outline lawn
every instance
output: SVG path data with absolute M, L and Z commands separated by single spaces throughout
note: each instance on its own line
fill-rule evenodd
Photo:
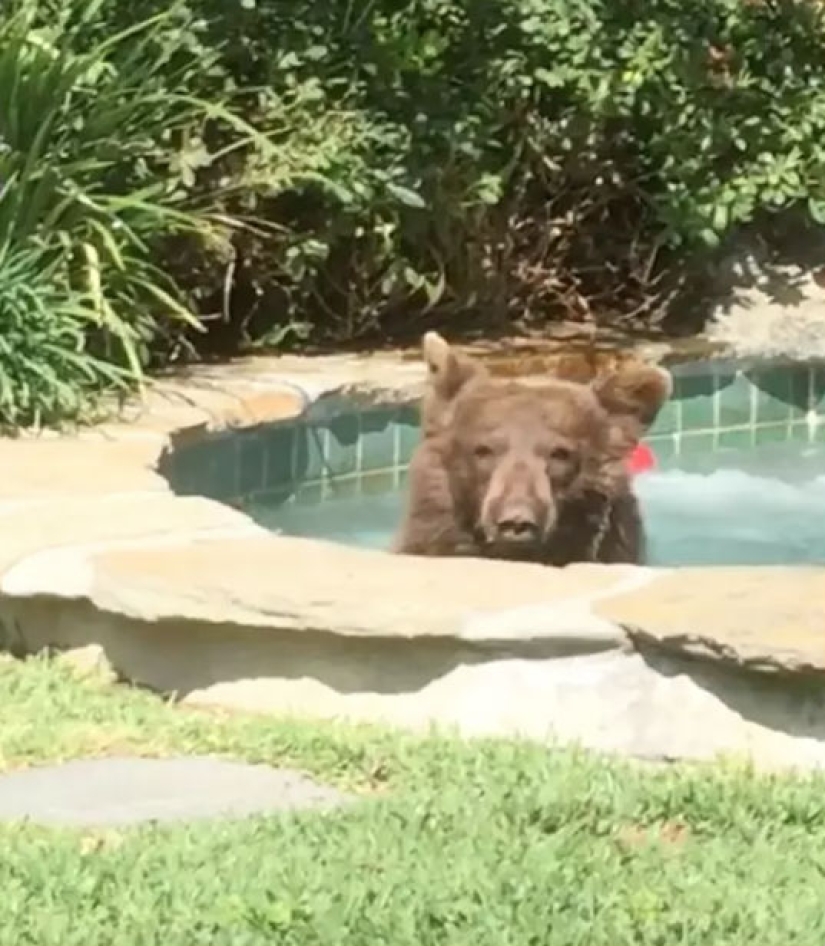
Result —
M 80 678 L 58 661 L 0 661 L 0 767 L 123 751 L 210 753 L 298 767 L 365 797 L 347 810 L 191 826 L 77 833 L 22 826 L 0 827 L 0 943 L 43 946 L 257 944 L 429 946 L 529 946 L 533 944 L 664 944 L 814 946 L 825 940 L 825 780 L 760 777 L 739 767 L 653 769 L 527 745 L 492 741 L 467 743 L 444 736 L 419 738 L 372 729 L 301 723 L 182 710 L 144 693 Z

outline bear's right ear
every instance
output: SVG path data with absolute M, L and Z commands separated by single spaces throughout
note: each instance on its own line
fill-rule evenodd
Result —
M 431 331 L 423 335 L 422 346 L 424 359 L 428 370 L 428 384 L 433 393 L 444 402 L 452 401 L 468 381 L 487 374 L 482 365 L 465 354 L 455 351 L 441 335 Z
M 592 387 L 602 405 L 614 418 L 632 420 L 645 430 L 653 424 L 661 408 L 671 395 L 673 390 L 673 381 L 669 371 L 654 365 L 638 363 L 623 367 L 593 382 Z
M 487 371 L 481 364 L 463 353 L 457 352 L 438 333 L 430 331 L 424 335 L 422 341 L 423 356 L 428 370 L 428 378 L 421 406 L 421 423 L 425 435 L 443 428 L 451 415 L 450 407 L 458 394 L 470 380 L 487 376 Z

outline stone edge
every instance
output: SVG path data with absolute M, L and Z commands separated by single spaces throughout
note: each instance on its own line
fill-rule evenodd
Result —
M 98 432 L 117 437 L 136 430 L 161 437 L 170 449 L 216 432 L 321 415 L 345 402 L 360 408 L 413 404 L 420 396 L 426 374 L 417 352 L 405 350 L 365 356 L 251 356 L 222 367 L 200 366 L 178 376 L 153 381 L 143 399 L 133 399 L 123 405 L 112 405 L 106 420 L 90 430 L 79 431 L 79 436 L 88 437 Z M 695 344 L 678 347 L 644 342 L 619 353 L 611 349 L 570 353 L 561 342 L 539 355 L 520 355 L 515 358 L 525 370 L 517 376 L 526 383 L 540 382 L 547 371 L 560 369 L 572 378 L 591 375 L 619 360 L 641 357 L 674 365 L 700 357 Z M 716 344 L 701 346 L 702 361 L 725 359 L 730 350 Z M 488 360 L 492 373 L 510 377 L 514 372 L 501 368 L 500 359 L 480 348 L 477 353 Z

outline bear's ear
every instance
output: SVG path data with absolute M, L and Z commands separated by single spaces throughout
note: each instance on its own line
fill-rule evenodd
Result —
M 422 341 L 423 356 L 428 370 L 428 384 L 433 393 L 442 401 L 447 402 L 454 399 L 467 382 L 486 373 L 482 365 L 470 357 L 453 349 L 444 338 L 432 331 L 425 334 Z
M 637 363 L 625 366 L 605 377 L 595 380 L 592 385 L 595 394 L 602 405 L 609 414 L 617 419 L 636 421 L 644 431 L 651 426 L 662 407 L 672 394 L 673 384 L 671 374 L 664 369 L 656 366 Z
M 486 369 L 479 363 L 465 354 L 456 351 L 436 332 L 427 332 L 422 339 L 423 356 L 428 370 L 428 377 L 421 405 L 421 419 L 422 429 L 425 436 L 442 430 L 448 424 L 452 414 L 451 405 L 459 393 L 470 380 L 487 376 Z

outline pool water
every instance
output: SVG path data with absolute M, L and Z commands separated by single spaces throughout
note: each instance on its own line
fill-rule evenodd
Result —
M 643 509 L 648 536 L 648 561 L 657 565 L 734 564 L 788 564 L 825 563 L 825 444 L 779 443 L 739 450 L 725 450 L 664 465 L 658 470 L 636 477 L 636 491 Z M 326 498 L 314 504 L 287 503 L 277 507 L 251 507 L 248 512 L 267 527 L 287 534 L 328 539 L 361 547 L 388 548 L 399 521 L 404 498 L 403 490 L 383 494 Z

